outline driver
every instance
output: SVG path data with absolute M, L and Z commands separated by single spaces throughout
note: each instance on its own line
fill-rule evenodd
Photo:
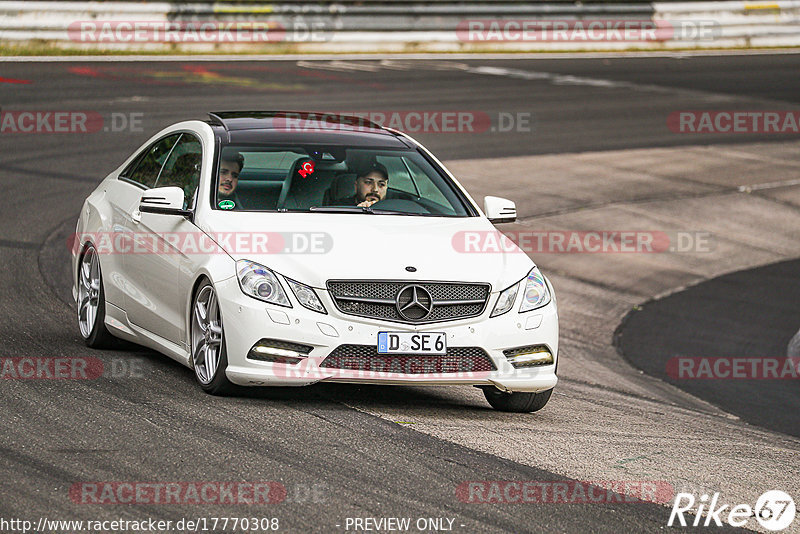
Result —
M 376 162 L 360 174 L 355 181 L 355 195 L 344 200 L 347 205 L 354 205 L 360 207 L 369 207 L 377 202 L 386 199 L 388 184 L 388 173 L 385 166 Z

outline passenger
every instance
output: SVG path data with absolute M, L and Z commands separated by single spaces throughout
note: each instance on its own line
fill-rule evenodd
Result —
M 220 160 L 217 202 L 218 204 L 224 200 L 229 200 L 234 202 L 235 207 L 241 208 L 241 204 L 236 191 L 239 177 L 244 165 L 244 156 L 237 152 L 230 154 L 224 154 Z

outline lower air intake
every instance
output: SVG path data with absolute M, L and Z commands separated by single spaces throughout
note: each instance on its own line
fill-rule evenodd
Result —
M 478 347 L 450 347 L 444 355 L 379 354 L 376 347 L 371 345 L 363 345 L 345 344 L 338 347 L 331 352 L 320 365 L 321 368 L 361 371 L 380 372 L 409 375 L 488 372 L 496 370 L 494 363 L 486 352 Z

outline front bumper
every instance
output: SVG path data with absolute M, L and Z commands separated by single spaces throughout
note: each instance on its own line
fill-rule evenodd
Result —
M 464 385 L 493 386 L 508 392 L 536 392 L 553 388 L 557 382 L 556 369 L 558 354 L 558 321 L 555 301 L 542 308 L 521 314 L 517 314 L 518 302 L 510 312 L 498 317 L 488 318 L 498 295 L 492 294 L 488 305 L 481 316 L 468 319 L 427 324 L 417 326 L 346 315 L 338 311 L 325 290 L 316 291 L 328 311 L 327 315 L 314 312 L 299 305 L 291 292 L 287 291 L 294 308 L 286 308 L 262 302 L 244 295 L 235 277 L 216 284 L 223 320 L 228 361 L 227 376 L 232 383 L 247 386 L 299 386 L 322 382 L 422 385 Z M 446 332 L 448 349 L 455 347 L 480 347 L 494 363 L 495 370 L 409 373 L 390 371 L 340 369 L 320 367 L 325 358 L 340 345 L 377 346 L 377 336 L 380 331 L 407 332 Z M 250 359 L 246 356 L 255 343 L 265 338 L 303 344 L 313 347 L 307 358 L 296 364 L 275 363 Z M 554 357 L 553 364 L 515 369 L 502 352 L 507 349 L 530 345 L 545 345 Z

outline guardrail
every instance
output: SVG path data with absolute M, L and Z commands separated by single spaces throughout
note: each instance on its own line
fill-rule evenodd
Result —
M 741 1 L 626 3 L 557 3 L 535 4 L 519 0 L 466 1 L 442 0 L 421 4 L 384 0 L 313 3 L 301 0 L 285 0 L 279 4 L 234 4 L 207 2 L 123 2 L 0 1 L 0 45 L 43 43 L 66 48 L 227 52 L 250 51 L 424 51 L 521 50 L 600 50 L 794 46 L 800 45 L 800 1 L 747 2 Z

